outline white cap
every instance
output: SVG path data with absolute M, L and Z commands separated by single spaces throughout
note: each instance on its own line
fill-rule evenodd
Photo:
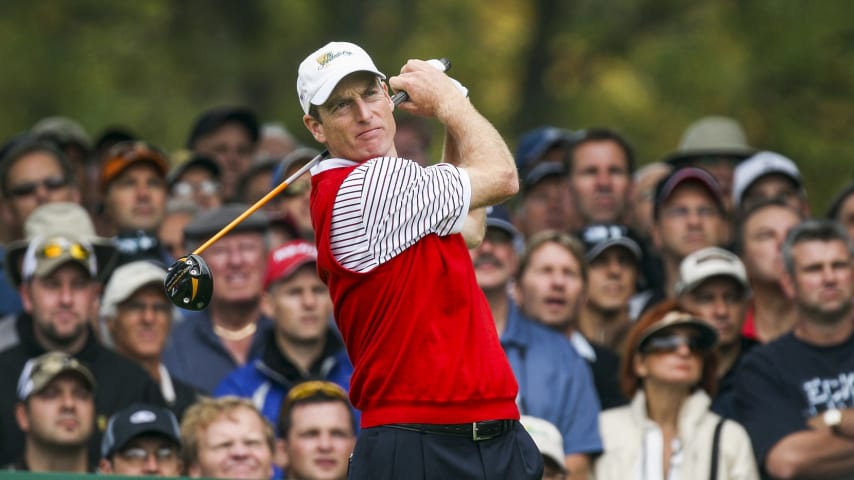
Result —
M 338 83 L 349 74 L 360 71 L 372 72 L 384 80 L 386 76 L 378 70 L 371 58 L 361 47 L 349 42 L 331 42 L 311 54 L 300 64 L 298 72 L 297 87 L 300 103 L 304 113 L 308 114 L 311 105 L 323 105 Z
M 551 423 L 543 419 L 526 415 L 522 415 L 520 421 L 537 446 L 543 456 L 548 458 L 555 462 L 562 471 L 566 473 L 565 460 L 562 436 L 558 429 Z
M 674 290 L 677 296 L 692 291 L 709 278 L 719 276 L 726 276 L 734 279 L 747 291 L 749 284 L 745 268 L 741 260 L 733 253 L 717 247 L 709 247 L 697 251 L 685 257 L 679 266 L 679 277 L 675 285 Z
M 799 186 L 803 186 L 802 176 L 796 164 L 790 159 L 777 153 L 768 151 L 761 151 L 748 158 L 735 167 L 733 177 L 733 206 L 738 207 L 742 202 L 744 194 L 759 178 L 769 174 L 779 174 L 788 177 Z
M 155 284 L 163 285 L 166 277 L 166 270 L 148 261 L 134 261 L 116 268 L 105 287 L 101 305 L 100 313 L 102 317 L 115 317 L 117 305 L 127 300 L 140 289 L 146 285 Z

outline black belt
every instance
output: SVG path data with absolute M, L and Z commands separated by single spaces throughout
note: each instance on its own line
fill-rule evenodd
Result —
M 416 423 L 388 424 L 384 426 L 399 429 L 434 434 L 466 438 L 476 441 L 480 441 L 487 440 L 498 437 L 512 430 L 516 422 L 515 420 L 491 420 L 485 421 L 460 424 L 428 424 Z

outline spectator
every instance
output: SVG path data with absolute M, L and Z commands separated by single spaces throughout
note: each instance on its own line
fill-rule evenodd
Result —
M 712 115 L 703 117 L 690 124 L 683 133 L 677 151 L 669 155 L 665 161 L 676 169 L 688 166 L 702 168 L 712 175 L 719 185 L 727 218 L 732 211 L 733 172 L 736 166 L 756 151 L 749 146 L 743 127 L 737 120 L 723 116 Z
M 250 108 L 239 107 L 218 107 L 202 112 L 197 118 L 188 137 L 187 148 L 194 152 L 211 157 L 219 166 L 221 174 L 220 178 L 223 190 L 223 198 L 227 201 L 232 201 L 235 195 L 238 180 L 249 168 L 256 152 L 259 139 L 259 123 L 255 114 Z
M 294 386 L 289 392 L 282 406 L 278 424 L 282 439 L 277 442 L 277 448 L 282 466 L 288 479 L 296 480 L 307 479 L 346 480 L 350 457 L 356 441 L 355 429 L 356 421 L 346 393 L 339 385 L 325 381 L 309 381 Z
M 423 117 L 402 114 L 396 120 L 397 126 L 394 141 L 399 157 L 414 161 L 423 167 L 429 166 L 430 151 L 433 137 L 433 125 L 429 120 Z
M 588 271 L 585 261 L 583 244 L 576 238 L 564 233 L 553 231 L 543 231 L 528 240 L 525 251 L 522 256 L 514 287 L 514 292 L 523 315 L 560 333 L 568 339 L 578 354 L 586 360 L 592 372 L 596 392 L 603 409 L 625 404 L 617 384 L 617 374 L 620 359 L 616 353 L 589 341 L 578 329 L 579 315 L 587 294 Z M 573 476 L 578 474 L 578 469 L 568 464 Z
M 227 374 L 260 355 L 265 341 L 265 333 L 272 325 L 272 321 L 261 313 L 261 299 L 268 247 L 266 235 L 269 223 L 266 214 L 256 211 L 205 251 L 203 255 L 210 269 L 215 287 L 208 309 L 198 312 L 185 312 L 183 321 L 174 328 L 162 358 L 168 370 L 177 378 L 192 385 L 205 393 L 210 393 Z M 217 232 L 246 210 L 246 205 L 228 204 L 217 209 L 202 212 L 187 225 L 184 232 L 187 244 L 186 250 L 190 251 Z M 197 365 L 206 365 L 200 370 Z
M 22 228 L 26 220 L 35 208 L 46 203 L 55 202 L 80 202 L 80 194 L 70 163 L 62 152 L 52 143 L 29 136 L 24 136 L 11 145 L 9 150 L 0 160 L 0 186 L 2 186 L 2 200 L 0 210 L 3 214 L 2 219 L 10 234 L 10 240 L 17 240 L 23 237 Z
M 629 212 L 629 196 L 631 188 L 631 178 L 635 167 L 634 154 L 627 140 L 615 131 L 599 127 L 582 130 L 575 134 L 569 147 L 568 164 L 569 191 L 572 195 L 572 201 L 582 226 L 586 226 L 595 223 L 626 223 Z
M 183 197 L 169 199 L 166 205 L 166 212 L 158 230 L 158 240 L 160 244 L 168 253 L 173 258 L 177 259 L 183 257 L 188 253 L 184 235 L 184 229 L 201 210 L 195 202 L 191 199 Z
M 306 174 L 293 181 L 275 200 L 277 206 L 274 220 L 271 224 L 274 236 L 279 237 L 278 245 L 292 239 L 314 240 L 314 230 L 311 220 L 309 204 L 310 204 L 311 184 L 310 175 Z M 321 152 L 311 148 L 299 148 L 292 152 L 281 161 L 275 170 L 270 188 L 274 188 L 284 181 L 292 177 L 298 170 L 317 156 Z
M 55 116 L 41 119 L 31 128 L 31 134 L 41 140 L 52 142 L 64 155 L 71 167 L 73 174 L 73 184 L 78 187 L 82 197 L 80 201 L 90 214 L 94 214 L 97 204 L 98 161 L 92 154 L 92 142 L 86 130 L 75 120 L 67 117 Z
M 689 254 L 706 247 L 723 245 L 729 237 L 722 194 L 714 178 L 704 170 L 691 167 L 684 167 L 674 171 L 657 185 L 655 194 L 653 238 L 653 242 L 662 257 L 665 277 L 665 283 L 661 291 L 655 293 L 647 305 L 651 305 L 660 299 L 673 297 L 680 263 Z
M 280 123 L 266 123 L 261 126 L 260 137 L 254 159 L 256 163 L 268 161 L 279 161 L 296 149 L 299 145 L 298 142 L 287 128 Z
M 60 352 L 49 352 L 41 355 L 26 362 L 18 380 L 17 393 L 17 403 L 14 407 L 14 415 L 19 427 L 24 433 L 22 457 L 11 467 L 15 470 L 39 472 L 85 473 L 94 471 L 87 458 L 87 445 L 94 432 L 94 409 L 93 392 L 95 388 L 95 380 L 90 370 L 75 358 Z
M 568 231 L 574 224 L 572 204 L 567 185 L 567 178 L 564 166 L 556 162 L 543 162 L 523 177 L 521 198 L 515 212 L 514 221 L 525 238 L 544 230 Z
M 272 427 L 248 399 L 228 396 L 215 399 L 204 399 L 190 408 L 181 423 L 181 434 L 187 475 L 191 477 L 199 477 L 233 479 L 270 479 L 273 474 L 273 456 L 275 439 Z
M 100 473 L 130 476 L 147 476 L 176 477 L 182 475 L 181 443 L 179 426 L 176 418 L 171 411 L 154 405 L 135 404 L 118 412 L 111 417 L 107 425 L 102 443 L 99 469 Z
M 7 255 L 7 273 L 19 289 L 24 305 L 24 312 L 16 317 L 13 333 L 0 357 L 0 371 L 16 372 L 22 369 L 27 360 L 48 351 L 61 351 L 76 357 L 90 368 L 99 385 L 95 395 L 95 409 L 97 425 L 104 425 L 111 414 L 135 402 L 142 401 L 163 405 L 163 400 L 155 383 L 141 367 L 100 344 L 92 327 L 96 324 L 98 299 L 101 288 L 99 273 L 105 271 L 115 251 L 107 239 L 95 236 L 91 220 L 82 206 L 71 203 L 51 203 L 37 208 L 25 223 L 26 240 L 11 245 Z M 15 380 L 11 375 L 0 375 L 0 463 L 7 462 L 19 454 L 24 437 L 13 420 Z M 90 440 L 90 458 L 94 464 L 98 459 L 101 433 L 98 429 Z
M 528 131 L 520 137 L 515 156 L 515 161 L 522 183 L 522 194 L 519 202 L 515 209 L 514 222 L 526 237 L 545 229 L 568 231 L 576 226 L 577 220 L 568 185 L 568 179 L 565 167 L 568 146 L 572 137 L 569 131 L 555 127 L 544 126 Z
M 554 425 L 543 419 L 526 415 L 522 415 L 520 421 L 531 436 L 543 456 L 544 466 L 543 480 L 566 480 L 568 472 L 563 461 L 563 440 L 560 432 Z
M 109 151 L 101 166 L 100 188 L 103 195 L 103 213 L 108 220 L 116 237 L 115 242 L 119 252 L 118 264 L 144 259 L 158 261 L 168 265 L 174 261 L 159 243 L 156 234 L 164 217 L 167 196 L 165 179 L 168 168 L 168 160 L 164 153 L 153 146 L 141 141 L 131 141 L 116 144 Z
M 590 341 L 618 353 L 632 320 L 629 309 L 629 300 L 635 293 L 641 254 L 640 246 L 630 235 L 626 227 L 614 224 L 591 224 L 577 234 L 585 246 L 584 260 L 587 270 L 587 285 L 585 299 L 578 316 L 578 329 Z
M 736 378 L 736 415 L 750 434 L 758 463 L 768 476 L 778 478 L 853 478 L 854 467 L 854 398 L 851 394 L 851 380 L 854 376 L 854 324 L 851 320 L 854 285 L 852 274 L 854 246 L 842 226 L 826 220 L 811 220 L 790 229 L 782 248 L 785 269 L 782 278 L 783 291 L 794 301 L 798 317 L 794 330 L 771 342 L 753 349 L 739 368 Z
M 215 396 L 234 395 L 252 399 L 256 406 L 272 424 L 277 425 L 283 398 L 296 383 L 310 379 L 326 379 L 348 389 L 352 368 L 342 342 L 332 324 L 332 303 L 327 289 L 318 276 L 316 265 L 317 254 L 314 245 L 301 240 L 286 243 L 271 253 L 267 261 L 268 269 L 264 279 L 264 290 L 260 306 L 266 316 L 273 319 L 274 327 L 265 335 L 263 351 L 258 359 L 230 373 L 214 391 Z
M 220 167 L 211 157 L 193 152 L 189 159 L 173 168 L 168 174 L 167 179 L 170 194 L 172 198 L 183 198 L 192 200 L 201 210 L 207 210 L 217 208 L 223 203 L 220 179 Z
M 521 413 L 545 418 L 559 428 L 563 437 L 561 461 L 581 472 L 586 472 L 587 455 L 599 452 L 600 444 L 594 418 L 589 415 L 578 415 L 577 412 L 598 411 L 599 407 L 590 373 L 582 358 L 562 335 L 536 323 L 522 313 L 517 305 L 509 298 L 508 293 L 519 263 L 518 252 L 522 247 L 522 237 L 509 220 L 509 216 L 504 206 L 494 206 L 487 217 L 487 228 L 484 240 L 477 248 L 470 250 L 477 280 L 487 299 L 503 349 L 519 384 L 518 402 Z
M 761 151 L 743 161 L 735 168 L 733 188 L 733 204 L 736 209 L 747 209 L 755 202 L 766 199 L 779 198 L 806 217 L 810 216 L 810 208 L 807 199 L 802 177 L 799 170 L 793 161 L 775 152 Z
M 275 168 L 279 162 L 275 160 L 268 160 L 266 161 L 253 163 L 244 173 L 238 181 L 235 201 L 249 205 L 253 204 L 270 192 Z M 262 207 L 268 214 L 273 212 L 275 205 L 268 202 Z
M 633 176 L 633 187 L 631 191 L 631 201 L 629 207 L 631 211 L 628 221 L 628 225 L 643 241 L 647 241 L 651 238 L 654 221 L 653 217 L 654 195 L 656 184 L 672 172 L 673 168 L 669 164 L 662 162 L 655 162 L 646 165 L 636 170 Z
M 718 381 L 717 393 L 713 396 L 711 411 L 727 418 L 734 418 L 734 377 L 745 354 L 758 343 L 754 340 L 744 338 L 741 333 L 750 292 L 747 276 L 744 266 L 737 256 L 730 252 L 716 247 L 709 247 L 693 253 L 685 258 L 680 267 L 680 276 L 676 286 L 676 294 L 681 307 L 709 323 L 717 332 L 719 340 L 716 347 L 717 359 L 717 367 L 716 374 Z
M 706 323 L 680 310 L 675 300 L 668 300 L 654 307 L 640 318 L 628 335 L 620 376 L 621 387 L 626 395 L 632 398 L 631 405 L 603 412 L 600 416 L 600 427 L 605 445 L 604 454 L 597 459 L 594 470 L 596 480 L 635 478 L 732 479 L 758 479 L 749 439 L 743 427 L 732 420 L 726 420 L 711 412 L 709 395 L 715 391 L 715 330 Z
M 161 356 L 168 339 L 175 313 L 163 287 L 166 276 L 165 269 L 146 261 L 136 261 L 117 267 L 106 285 L 101 302 L 100 317 L 107 332 L 105 343 L 112 345 L 116 352 L 138 363 L 158 385 L 168 408 L 180 419 L 188 407 L 197 401 L 198 395 L 194 388 L 172 377 L 161 361 Z
M 851 183 L 842 189 L 831 202 L 826 214 L 826 218 L 839 222 L 846 230 L 851 238 L 854 238 L 854 183 Z
M 768 342 L 791 330 L 797 318 L 797 314 L 792 300 L 784 294 L 780 280 L 783 274 L 783 262 L 781 248 L 788 231 L 803 220 L 801 213 L 777 198 L 758 202 L 741 213 L 737 228 L 737 249 L 745 266 L 751 288 L 752 294 L 743 328 L 743 336 L 763 343 Z

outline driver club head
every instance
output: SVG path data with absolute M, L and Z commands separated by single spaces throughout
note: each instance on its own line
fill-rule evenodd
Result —
M 205 261 L 198 254 L 190 254 L 180 258 L 168 269 L 164 285 L 167 295 L 176 306 L 183 309 L 198 311 L 206 308 L 210 302 L 213 291 L 213 279 L 209 268 Z

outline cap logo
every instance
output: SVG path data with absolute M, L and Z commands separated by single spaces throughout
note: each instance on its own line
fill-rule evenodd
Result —
M 274 252 L 273 256 L 274 262 L 281 262 L 297 255 L 308 255 L 316 258 L 317 252 L 316 247 L 307 243 L 297 243 L 297 244 L 286 246 Z
M 320 55 L 316 59 L 318 65 L 317 70 L 321 70 L 329 64 L 335 59 L 343 55 L 347 55 L 348 56 L 352 55 L 352 52 L 346 50 L 338 52 L 326 52 Z
M 133 424 L 150 423 L 156 421 L 156 414 L 148 410 L 141 410 L 132 414 L 129 419 L 129 422 Z

